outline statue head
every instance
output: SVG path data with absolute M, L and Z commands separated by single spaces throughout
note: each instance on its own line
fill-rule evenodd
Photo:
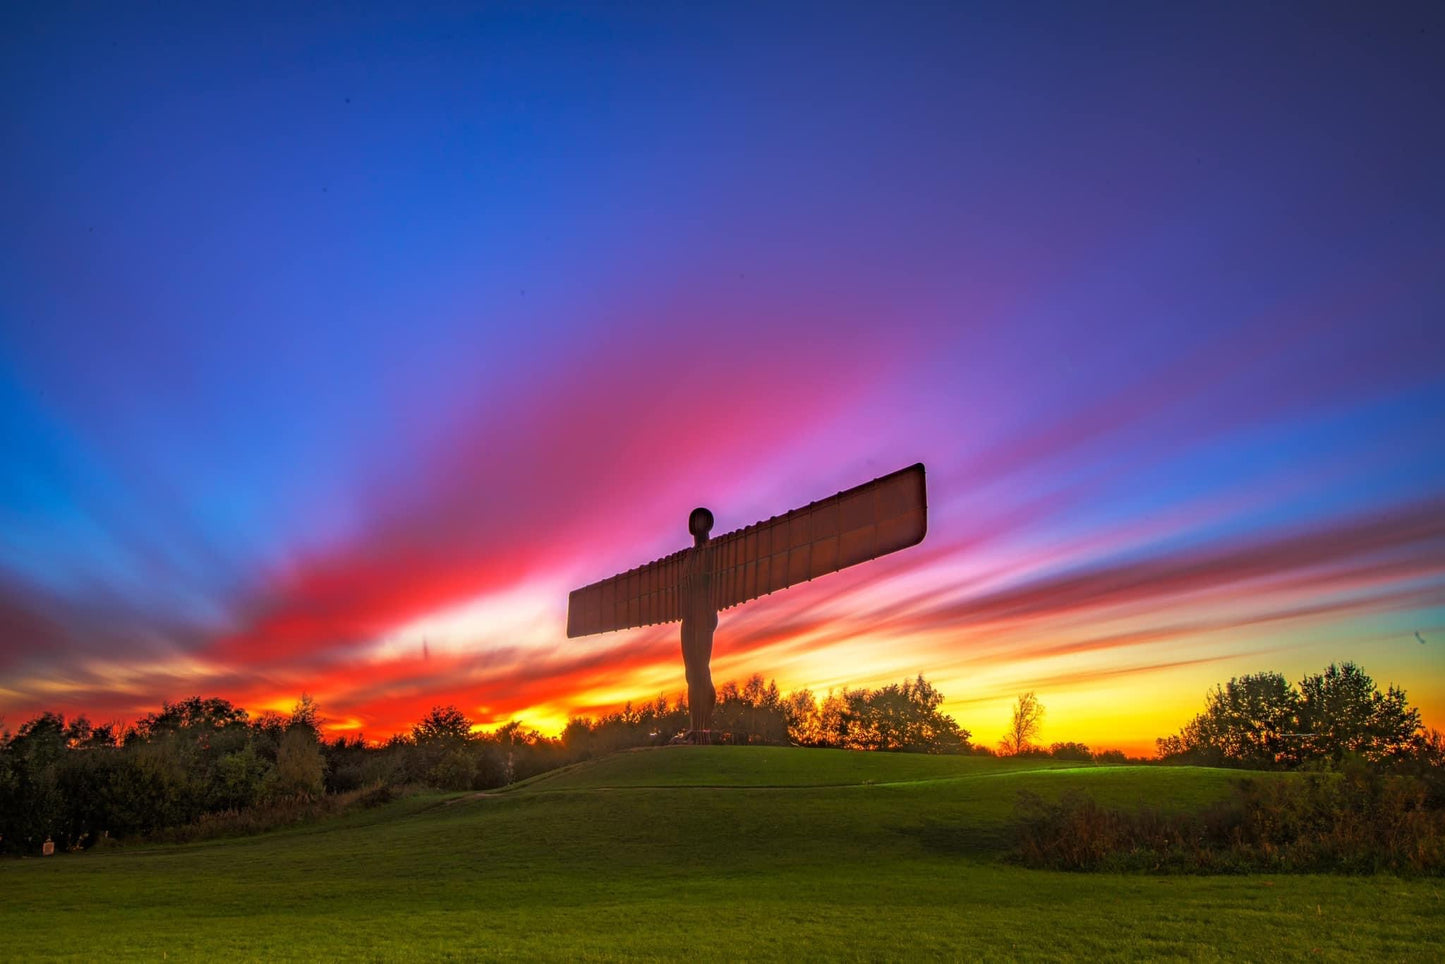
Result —
M 701 545 L 706 542 L 711 529 L 714 523 L 714 518 L 711 512 L 705 507 L 699 507 L 692 510 L 689 519 L 688 527 L 695 540 L 695 545 Z

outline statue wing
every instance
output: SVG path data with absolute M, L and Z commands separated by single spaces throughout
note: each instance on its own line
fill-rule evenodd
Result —
M 715 608 L 720 610 L 919 543 L 927 533 L 925 467 L 920 463 L 775 517 L 709 540 Z M 688 549 L 684 550 L 573 591 L 569 597 L 567 632 L 569 638 L 680 620 L 679 585 Z
M 569 597 L 567 632 L 569 638 L 675 621 L 681 618 L 678 589 L 686 549 L 628 571 L 572 591 Z
M 715 547 L 714 594 L 719 610 L 918 544 L 927 532 L 925 469 L 919 463 L 786 513 L 710 540 Z

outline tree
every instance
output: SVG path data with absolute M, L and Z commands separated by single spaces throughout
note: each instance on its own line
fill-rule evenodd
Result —
M 848 742 L 849 748 L 919 752 L 951 752 L 966 748 L 969 735 L 953 718 L 938 712 L 944 696 L 920 675 L 914 680 L 885 686 L 875 691 L 859 690 L 850 694 L 851 726 Z
M 1038 702 L 1035 692 L 1031 691 L 1018 697 L 1012 711 L 1011 722 L 1000 745 L 1003 752 L 1012 755 L 1017 755 L 1032 748 L 1031 740 L 1039 732 L 1044 714 L 1044 707 Z
M 417 745 L 438 744 L 459 744 L 464 743 L 471 738 L 472 723 L 454 704 L 446 706 L 434 706 L 424 718 L 413 727 L 412 735 Z
M 318 704 L 312 696 L 303 692 L 293 708 L 288 723 L 288 728 L 300 726 L 308 729 L 318 736 L 320 735 L 322 721 Z
M 37 772 L 59 760 L 67 746 L 69 730 L 63 715 L 50 712 L 44 712 L 22 725 L 10 742 L 10 748 L 29 772 Z
M 321 748 L 326 761 L 325 782 L 327 793 L 342 792 L 357 789 L 366 783 L 365 775 L 367 760 L 371 755 L 361 734 L 357 733 L 349 737 L 341 735 L 328 742 L 322 741 Z
M 478 775 L 478 755 L 469 751 L 465 745 L 447 745 L 442 749 L 426 772 L 426 780 L 437 788 L 447 790 L 464 790 L 471 789 Z M 504 777 L 500 782 L 506 782 Z
M 714 715 L 714 739 L 722 737 L 734 743 L 785 743 L 788 738 L 788 723 L 782 697 L 775 681 L 765 681 L 761 674 L 753 674 L 740 689 L 734 681 L 725 682 L 718 690 L 718 701 Z
M 1420 740 L 1421 723 L 1418 711 L 1407 704 L 1404 691 L 1392 685 L 1383 694 L 1366 673 L 1352 662 L 1329 665 L 1323 673 L 1305 677 L 1299 684 L 1300 704 L 1299 714 L 1305 758 L 1340 763 L 1346 755 L 1357 754 L 1372 763 L 1406 759 L 1417 747 Z
M 23 724 L 10 740 L 6 749 L 8 759 L 5 793 L 15 801 L 0 812 L 0 835 L 13 845 L 20 844 L 25 849 L 37 849 L 47 837 L 62 835 L 65 805 L 60 779 L 62 757 L 66 750 L 66 721 L 62 715 L 46 712 Z
M 477 763 L 471 721 L 454 705 L 434 707 L 413 729 L 412 734 L 417 749 L 418 759 L 413 774 L 442 789 L 470 789 L 477 775 Z
M 1175 735 L 1157 741 L 1161 757 L 1178 761 L 1266 768 L 1317 765 L 1337 766 L 1350 756 L 1358 756 L 1371 764 L 1402 763 L 1419 756 L 1422 739 L 1419 712 L 1408 705 L 1404 692 L 1392 685 L 1382 694 L 1372 679 L 1353 663 L 1331 664 L 1324 672 L 1305 677 L 1295 689 L 1279 673 L 1261 673 L 1233 679 L 1208 695 L 1205 710 Z
M 187 732 L 204 744 L 212 732 L 239 725 L 244 726 L 248 720 L 248 712 L 221 698 L 192 697 L 173 704 L 165 701 L 160 712 L 143 717 L 135 723 L 134 733 L 140 738 L 152 738 L 167 732 Z
M 1425 767 L 1432 768 L 1445 769 L 1445 734 L 1434 728 L 1430 728 L 1422 733 L 1416 747 L 1415 758 L 1416 762 Z
M 816 700 L 811 690 L 803 689 L 789 694 L 783 701 L 782 705 L 789 739 L 795 744 L 806 745 L 812 742 L 810 728 L 811 722 L 816 718 L 818 710 Z
M 1300 750 L 1300 698 L 1280 673 L 1266 672 L 1232 679 L 1207 695 L 1205 711 L 1188 724 L 1175 736 L 1157 741 L 1160 757 L 1182 759 L 1205 764 L 1231 764 L 1266 768 L 1297 763 Z
M 325 760 L 314 732 L 305 726 L 293 726 L 287 730 L 278 749 L 276 764 L 270 775 L 269 795 L 275 799 L 296 798 L 310 801 L 324 795 Z
M 286 731 L 289 721 L 287 717 L 272 710 L 268 710 L 263 712 L 250 723 L 251 741 L 256 746 L 259 753 L 270 762 L 274 762 L 279 746 Z
M 853 704 L 850 690 L 845 686 L 840 692 L 830 691 L 818 707 L 816 721 L 810 728 L 813 735 L 813 745 L 829 747 L 846 747 L 853 720 L 851 708 Z
M 244 748 L 221 758 L 217 763 L 208 798 L 208 808 L 214 810 L 239 810 L 255 803 L 262 790 L 268 783 L 270 765 L 257 754 L 254 744 L 248 743 Z M 288 759 L 288 769 L 294 767 L 295 763 Z
M 959 726 L 955 719 L 939 711 L 944 696 L 921 676 L 872 691 L 865 688 L 831 691 L 820 705 L 810 691 L 804 690 L 777 700 L 777 710 L 790 738 L 797 744 L 851 749 L 943 753 L 968 751 L 970 732 Z
M 590 757 L 593 751 L 594 733 L 597 725 L 590 717 L 570 717 L 561 735 L 561 742 L 572 759 L 584 759 Z

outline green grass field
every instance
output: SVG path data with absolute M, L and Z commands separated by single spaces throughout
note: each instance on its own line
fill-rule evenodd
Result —
M 534 778 L 503 793 L 413 796 L 376 809 L 257 837 L 0 862 L 0 958 L 421 959 L 445 958 L 962 959 L 1432 959 L 1445 944 L 1445 908 L 1441 881 L 1386 877 L 1085 875 L 1021 869 L 998 860 L 1015 796 L 1022 788 L 1049 796 L 1082 786 L 1102 802 L 1195 808 L 1222 794 L 1236 773 L 1196 768 L 1071 767 L 1050 761 L 873 754 L 776 748 L 677 748 L 627 753 Z

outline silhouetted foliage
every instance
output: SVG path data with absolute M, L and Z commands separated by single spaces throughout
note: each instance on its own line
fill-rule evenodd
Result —
M 293 709 L 288 722 L 288 727 L 302 727 L 319 735 L 322 722 L 319 707 L 313 697 L 303 692 Z
M 331 796 L 370 800 L 384 788 L 416 784 L 451 790 L 483 790 L 502 786 L 575 761 L 631 747 L 665 744 L 687 730 L 690 716 L 684 699 L 629 704 L 599 719 L 572 719 L 559 739 L 545 737 L 515 721 L 483 733 L 455 706 L 435 706 L 409 732 L 370 746 L 359 735 L 323 741 L 320 707 L 304 693 L 289 715 L 267 711 L 255 717 L 224 699 L 193 697 L 164 705 L 126 730 L 45 712 L 0 738 L 0 849 L 33 854 L 48 837 L 67 850 L 139 835 L 177 840 L 264 828 L 333 811 Z M 939 710 L 943 696 L 922 677 L 873 691 L 861 689 L 830 694 L 821 708 L 807 690 L 784 696 L 774 682 L 755 675 L 741 684 L 723 683 L 714 717 L 716 742 L 808 745 L 924 752 L 967 751 L 968 732 Z
M 94 726 L 83 716 L 68 722 L 59 714 L 43 713 L 0 744 L 0 848 L 33 853 L 47 837 L 63 848 L 85 847 L 102 838 L 128 837 L 191 823 L 210 813 L 236 812 L 277 799 L 315 800 L 324 793 L 325 761 L 318 744 L 316 704 L 305 696 L 289 719 L 272 713 L 251 721 L 246 711 L 223 699 L 191 697 L 142 717 L 119 738 L 115 725 Z
M 920 675 L 916 679 L 874 690 L 861 689 L 830 692 L 821 704 L 816 704 L 811 693 L 805 691 L 784 702 L 789 714 L 789 734 L 799 745 L 851 749 L 938 753 L 968 752 L 970 733 L 949 716 L 938 711 L 944 696 Z
M 1207 873 L 1270 872 L 1406 873 L 1440 875 L 1445 872 L 1445 810 L 1430 806 L 1428 788 L 1420 778 L 1386 774 L 1357 760 L 1337 774 L 1311 773 L 1298 778 L 1245 779 L 1237 781 L 1229 798 L 1201 813 L 1167 813 L 1149 808 L 1126 810 L 1101 806 L 1086 794 L 1072 790 L 1053 803 L 1024 791 L 1015 812 L 1015 858 L 1030 866 L 1056 869 Z
M 713 725 L 720 733 L 719 742 L 781 744 L 788 742 L 788 719 L 782 696 L 774 680 L 765 683 L 761 674 L 754 674 L 739 688 L 735 682 L 728 681 L 718 690 L 718 703 L 714 710 Z
M 335 793 L 355 790 L 370 783 L 378 782 L 378 777 L 370 772 L 369 761 L 370 754 L 363 738 L 359 734 L 352 737 L 341 736 L 330 742 L 321 742 L 320 747 L 326 762 L 324 779 L 326 792 Z
M 1371 678 L 1352 662 L 1330 665 L 1323 673 L 1306 676 L 1295 689 L 1278 673 L 1261 673 L 1232 679 L 1207 695 L 1205 710 L 1177 734 L 1157 741 L 1160 756 L 1164 761 L 1270 769 L 1305 767 L 1337 767 L 1354 756 L 1376 765 L 1408 765 L 1426 750 L 1418 711 L 1408 705 L 1404 691 L 1392 685 L 1382 694 Z
M 713 715 L 715 743 L 795 744 L 805 746 L 936 753 L 968 751 L 969 733 L 939 709 L 944 697 L 922 677 L 874 690 L 861 689 L 830 692 L 821 705 L 808 689 L 784 696 L 775 683 L 755 674 L 740 686 L 732 680 L 718 687 L 718 703 Z M 687 731 L 690 716 L 684 698 L 672 704 L 662 695 L 655 701 L 636 707 L 630 702 L 621 710 L 596 720 L 581 717 L 570 720 L 560 739 L 569 755 L 579 758 L 630 747 L 667 744 Z
M 463 790 L 472 788 L 478 775 L 478 747 L 472 736 L 472 722 L 455 706 L 436 706 L 412 729 L 411 739 L 415 750 L 406 769 L 410 777 L 442 789 Z
M 266 777 L 266 795 L 272 799 L 286 799 L 291 798 L 307 801 L 317 799 L 324 794 L 325 760 L 315 731 L 305 724 L 293 724 L 286 731 L 279 746 L 275 766 Z
M 146 715 L 136 722 L 128 738 L 151 740 L 167 734 L 182 734 L 204 745 L 216 734 L 230 727 L 244 727 L 248 721 L 248 713 L 225 699 L 193 697 L 173 704 L 164 702 L 160 713 Z
M 1094 762 L 1095 757 L 1087 745 L 1076 742 L 1056 742 L 1051 745 L 1048 752 L 1050 757 L 1057 760 L 1085 762 Z
M 1353 755 L 1375 764 L 1404 760 L 1419 749 L 1423 737 L 1419 712 L 1408 705 L 1404 691 L 1391 684 L 1382 694 L 1372 679 L 1352 662 L 1329 665 L 1323 673 L 1305 677 L 1300 683 L 1299 723 L 1301 736 L 1298 757 L 1303 760 L 1318 760 L 1338 764 Z
M 1292 755 L 1299 745 L 1297 741 L 1300 702 L 1298 694 L 1279 673 L 1260 673 L 1232 679 L 1207 695 L 1205 712 L 1196 717 L 1176 736 L 1158 741 L 1160 756 L 1164 758 L 1187 758 L 1192 762 L 1214 765 L 1230 764 L 1260 768 L 1286 766 L 1293 762 Z
M 1001 751 L 1010 755 L 1025 755 L 1033 748 L 1031 741 L 1041 727 L 1044 711 L 1034 692 L 1031 691 L 1018 697 L 1012 711 L 1010 726 L 1000 744 Z
M 436 745 L 441 746 L 456 746 L 465 744 L 471 737 L 473 725 L 458 708 L 452 705 L 434 707 L 412 730 L 412 739 L 420 746 Z

